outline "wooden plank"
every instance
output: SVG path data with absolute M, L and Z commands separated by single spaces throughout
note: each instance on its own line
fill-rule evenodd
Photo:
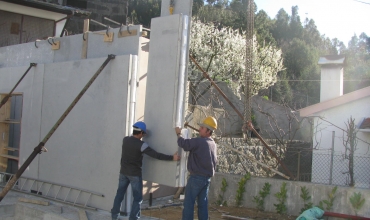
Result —
M 8 120 L 1 120 L 0 123 L 11 124 L 20 124 L 20 121 L 11 120 L 7 119 Z
M 137 35 L 137 31 L 135 28 L 134 30 L 130 30 L 130 34 L 127 30 L 121 31 L 118 33 L 118 38 L 131 36 L 135 36 Z
M 78 210 L 79 216 L 79 220 L 88 220 L 86 213 L 86 211 L 81 209 Z
M 15 152 L 13 151 L 19 151 L 19 149 L 18 148 L 8 147 L 2 147 L 6 150 Z
M 28 203 L 36 204 L 40 205 L 49 206 L 49 202 L 38 200 L 23 198 L 18 198 L 18 201 Z
M 0 157 L 11 159 L 16 160 L 18 161 L 19 159 L 19 157 L 13 156 L 11 155 L 1 154 Z

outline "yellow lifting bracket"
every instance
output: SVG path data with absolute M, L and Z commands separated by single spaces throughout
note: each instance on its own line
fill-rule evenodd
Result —
M 175 6 L 174 0 L 170 0 L 170 8 L 169 6 L 170 15 L 172 15 L 174 10 L 174 6 Z

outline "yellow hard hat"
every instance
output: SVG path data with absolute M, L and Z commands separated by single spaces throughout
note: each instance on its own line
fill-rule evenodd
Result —
M 215 118 L 210 116 L 206 117 L 203 121 L 204 122 L 197 124 L 200 126 L 205 127 L 213 131 L 213 130 L 217 129 L 217 122 Z

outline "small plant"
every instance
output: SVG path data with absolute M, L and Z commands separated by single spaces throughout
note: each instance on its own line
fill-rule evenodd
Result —
M 274 204 L 274 205 L 276 208 L 277 213 L 282 214 L 286 213 L 287 209 L 286 205 L 285 204 L 286 198 L 287 200 L 287 195 L 286 182 L 283 182 L 283 183 L 280 189 L 280 192 L 276 193 L 275 196 L 279 202 L 278 204 Z
M 245 191 L 245 185 L 248 179 L 249 180 L 251 178 L 250 173 L 246 173 L 248 174 L 244 175 L 238 183 L 238 188 L 236 194 L 236 206 L 238 207 L 240 206 L 242 201 L 243 201 L 243 195 Z
M 266 196 L 270 194 L 270 190 L 271 184 L 270 185 L 267 181 L 259 192 L 259 195 L 253 197 L 253 201 L 257 204 L 257 206 L 256 208 L 261 211 L 264 211 L 264 200 Z
M 223 177 L 222 181 L 221 185 L 222 183 L 221 190 L 222 194 L 219 194 L 218 196 L 217 205 L 227 206 L 227 201 L 224 201 L 224 194 L 228 185 L 225 178 L 224 179 Z
M 318 207 L 323 210 L 329 211 L 332 208 L 335 197 L 336 189 L 337 191 L 337 187 L 336 185 L 328 195 L 329 199 L 330 200 L 323 200 L 319 202 L 319 206 Z M 324 209 L 324 204 L 326 205 L 326 209 Z
M 302 198 L 304 202 L 304 206 L 301 210 L 301 213 L 308 209 L 312 208 L 313 204 L 312 202 L 308 202 L 311 200 L 311 196 L 309 196 L 309 192 L 307 188 L 305 187 L 307 186 L 303 186 L 302 188 L 301 186 L 301 193 L 300 197 Z
M 355 215 L 357 216 L 358 210 L 360 210 L 364 204 L 366 199 L 362 198 L 362 196 L 360 192 L 358 193 L 354 193 L 350 198 L 350 202 L 355 211 Z
M 263 99 L 268 100 L 269 100 L 268 96 L 262 96 Z

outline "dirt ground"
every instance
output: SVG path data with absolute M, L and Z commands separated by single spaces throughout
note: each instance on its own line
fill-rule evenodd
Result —
M 262 212 L 258 211 L 254 209 L 231 207 L 222 207 L 211 205 L 209 208 L 209 216 L 210 220 L 223 220 L 226 218 L 222 218 L 222 214 L 227 215 L 244 218 L 252 220 L 295 220 L 298 216 L 281 215 L 276 213 Z M 169 207 L 159 208 L 147 210 L 142 210 L 142 215 L 149 217 L 154 217 L 166 220 L 181 220 L 182 206 L 173 206 Z M 195 214 L 193 219 L 197 219 L 197 215 Z M 196 208 L 195 211 L 196 214 Z

